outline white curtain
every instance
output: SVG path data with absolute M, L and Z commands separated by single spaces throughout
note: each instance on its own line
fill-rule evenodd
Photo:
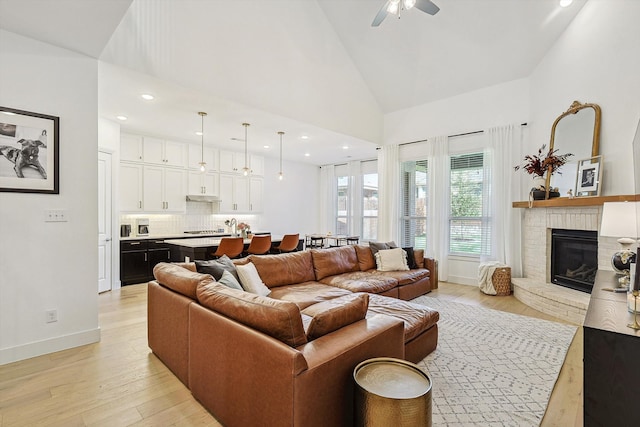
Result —
M 433 257 L 438 261 L 439 279 L 445 282 L 448 278 L 449 226 L 450 203 L 449 190 L 449 171 L 450 167 L 449 158 L 449 143 L 447 135 L 427 139 L 428 169 L 428 201 L 427 224 L 427 255 Z
M 320 174 L 320 209 L 319 228 L 318 232 L 322 233 L 335 232 L 336 205 L 337 199 L 337 185 L 335 175 L 335 169 L 334 165 L 326 165 L 321 167 Z
M 522 141 L 521 125 L 514 125 L 490 128 L 485 131 L 488 141 L 488 146 L 485 152 L 485 159 L 490 167 L 485 167 L 485 178 L 489 184 L 485 186 L 485 203 L 483 215 L 491 220 L 490 252 L 481 258 L 481 262 L 490 261 L 497 261 L 510 266 L 513 277 L 522 277 L 521 222 L 521 210 L 512 208 L 512 201 L 519 200 L 521 184 L 520 174 L 515 174 L 513 168 L 520 160 L 520 148 Z
M 351 161 L 348 163 L 349 173 L 349 202 L 348 231 L 349 235 L 361 235 L 362 213 L 362 174 L 361 161 Z
M 379 187 L 378 214 L 378 233 L 377 240 L 384 242 L 393 240 L 397 242 L 399 235 L 399 196 L 400 192 L 399 149 L 398 144 L 387 145 L 378 150 L 378 183 Z

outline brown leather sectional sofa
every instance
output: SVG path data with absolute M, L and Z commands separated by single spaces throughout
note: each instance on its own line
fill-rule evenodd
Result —
M 222 424 L 230 426 L 347 426 L 353 424 L 353 369 L 361 361 L 374 357 L 395 357 L 417 362 L 436 349 L 438 312 L 404 300 L 427 293 L 437 286 L 437 263 L 431 259 L 423 259 L 423 251 L 415 250 L 415 258 L 419 268 L 407 271 L 377 272 L 369 246 L 356 245 L 329 249 L 304 251 L 278 255 L 252 256 L 236 262 L 253 262 L 262 280 L 272 290 L 268 298 L 217 284 L 210 275 L 197 273 L 195 263 L 159 264 L 154 269 L 155 280 L 148 284 L 148 342 L 153 352 L 190 389 L 192 393 Z

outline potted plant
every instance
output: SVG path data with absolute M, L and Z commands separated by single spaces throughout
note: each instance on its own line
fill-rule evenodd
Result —
M 561 175 L 559 168 L 565 164 L 572 153 L 557 154 L 558 149 L 552 149 L 546 150 L 546 144 L 543 144 L 536 154 L 532 155 L 525 155 L 523 163 L 514 167 L 515 172 L 522 169 L 534 178 L 534 184 L 531 190 L 534 199 L 539 200 L 544 199 L 546 194 L 546 183 L 545 174 L 553 175 L 556 172 Z

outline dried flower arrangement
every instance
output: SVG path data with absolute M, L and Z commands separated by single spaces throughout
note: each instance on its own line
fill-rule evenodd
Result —
M 238 229 L 241 230 L 245 230 L 249 231 L 250 229 L 250 225 L 246 223 L 242 222 L 238 224 Z
M 543 177 L 551 166 L 551 174 L 558 172 L 559 175 L 562 173 L 557 170 L 566 163 L 569 157 L 574 155 L 571 153 L 560 155 L 556 154 L 558 150 L 549 149 L 545 153 L 546 145 L 545 143 L 538 151 L 538 153 L 534 155 L 526 155 L 524 158 L 524 163 L 520 165 L 515 166 L 513 170 L 517 171 L 521 169 L 525 170 L 528 174 Z

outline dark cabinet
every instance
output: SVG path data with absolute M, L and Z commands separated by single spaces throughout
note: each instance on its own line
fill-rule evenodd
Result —
M 121 251 L 120 260 L 120 279 L 122 285 L 128 285 L 138 283 L 147 282 L 149 275 L 149 266 L 147 244 L 147 240 L 134 240 L 130 241 L 121 241 L 120 246 Z
M 169 245 L 162 240 L 148 240 L 148 270 L 149 280 L 153 279 L 153 269 L 155 265 L 161 262 L 171 262 L 171 256 L 170 249 Z

